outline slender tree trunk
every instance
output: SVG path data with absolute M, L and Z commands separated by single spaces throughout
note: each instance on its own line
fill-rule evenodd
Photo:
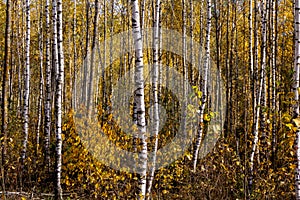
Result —
M 149 158 L 148 162 L 150 163 L 150 169 L 148 178 L 147 189 L 147 198 L 150 199 L 151 190 L 153 181 L 156 163 L 156 157 L 158 145 L 159 122 L 159 109 L 158 88 L 159 64 L 159 32 L 160 32 L 159 28 L 160 17 L 159 19 L 160 13 L 160 0 L 156 0 L 155 5 L 155 9 L 153 31 L 153 64 L 152 85 L 153 104 L 153 123 L 151 132 L 153 133 L 150 135 L 154 137 L 154 143 L 152 152 L 149 153 Z
M 216 58 L 217 74 L 217 81 L 218 79 L 217 86 L 217 103 L 216 108 L 220 108 L 222 103 L 222 85 L 221 87 L 222 81 L 221 83 L 222 77 L 221 57 L 222 47 L 221 42 L 222 34 L 221 27 L 222 29 L 221 16 L 220 12 L 221 13 L 223 2 L 214 0 L 215 10 L 214 15 L 215 13 L 215 19 L 216 33 L 215 31 L 216 37 Z M 223 110 L 221 110 L 217 117 L 220 122 L 223 122 Z M 221 132 L 223 132 L 223 127 L 221 127 Z M 223 135 L 222 135 L 223 137 L 225 136 Z
M 62 131 L 62 104 L 63 104 L 62 100 L 63 91 L 62 91 L 64 84 L 64 61 L 63 44 L 62 21 L 63 23 L 62 14 L 62 2 L 61 0 L 57 0 L 57 23 L 52 25 L 57 25 L 57 38 L 58 70 L 58 74 L 56 80 L 55 103 L 56 130 L 56 147 L 55 152 L 56 150 L 55 167 L 55 199 L 62 199 L 61 176 L 62 154 L 61 156 L 62 148 L 62 135 L 61 137 Z
M 262 103 L 263 88 L 264 86 L 265 78 L 266 58 L 266 13 L 265 4 L 266 4 L 265 0 L 262 0 L 262 13 L 263 17 L 262 28 L 262 59 L 261 66 L 260 81 L 259 90 L 257 98 L 257 102 L 260 104 Z M 254 157 L 257 147 L 259 135 L 259 118 L 261 110 L 261 105 L 258 105 L 257 104 L 256 108 L 253 127 L 253 134 L 254 138 L 252 144 L 252 149 L 250 154 L 250 158 L 249 165 L 250 166 L 249 171 L 249 180 L 248 184 L 249 190 L 249 195 L 251 195 L 253 183 L 254 163 Z
M 249 0 L 249 14 L 248 18 L 249 26 L 249 63 L 250 81 L 250 91 L 252 95 L 252 106 L 253 120 L 254 118 L 256 106 L 255 83 L 254 63 L 253 44 L 253 0 Z M 245 160 L 246 162 L 247 152 L 246 154 L 247 150 L 246 145 L 245 146 Z M 247 185 L 247 178 L 245 178 L 245 186 Z M 247 187 L 245 187 L 245 194 L 247 195 Z M 249 138 L 247 136 L 247 132 L 245 132 L 245 138 Z M 247 140 L 244 141 L 247 142 Z
M 110 97 L 112 93 L 112 85 L 113 69 L 113 65 L 110 65 L 109 68 L 109 86 L 107 92 L 108 101 L 107 102 L 111 101 L 110 98 Z M 114 4 L 115 6 L 114 0 L 112 0 L 111 3 L 111 8 L 110 12 L 111 16 L 110 25 L 109 31 L 110 29 L 110 36 L 112 36 L 114 31 L 113 23 L 114 11 Z M 111 63 L 113 62 L 112 58 L 113 50 L 113 37 L 110 37 L 110 43 L 109 50 L 110 54 L 109 63 Z M 107 108 L 108 114 L 111 114 L 111 103 L 109 103 L 108 105 L 107 103 Z
M 51 122 L 51 87 L 52 89 L 51 82 L 51 72 L 50 51 L 50 37 L 49 33 L 50 29 L 50 21 L 49 4 L 50 6 L 49 0 L 46 0 L 45 5 L 46 27 L 45 25 L 46 37 L 46 66 L 45 73 L 46 71 L 45 78 L 45 94 L 44 111 L 45 119 L 44 130 L 45 150 L 45 159 L 44 157 L 45 162 L 44 163 L 48 170 L 49 173 L 50 171 L 50 142 Z
M 73 60 L 74 65 L 73 72 L 73 88 L 71 88 L 71 91 L 74 93 L 72 97 L 72 107 L 75 111 L 76 110 L 77 102 L 78 99 L 77 98 L 76 74 L 77 68 L 76 66 L 77 62 L 77 49 L 76 40 L 76 36 L 77 30 L 76 32 L 77 26 L 77 0 L 74 0 L 74 6 L 73 23 L 73 47 L 74 51 Z
M 145 12 L 146 0 L 142 0 L 141 3 L 141 31 L 142 39 L 145 39 L 142 37 L 144 37 L 143 33 L 145 21 Z
M 229 48 L 230 44 L 229 31 L 230 31 L 229 20 L 231 10 L 230 9 L 230 2 L 227 3 L 226 29 L 226 59 L 226 66 L 225 70 L 226 78 L 227 82 L 226 80 L 226 113 L 224 127 L 225 131 L 224 135 L 225 139 L 227 137 L 229 132 L 230 132 L 230 124 L 229 126 L 230 120 L 230 114 L 229 112 L 231 108 L 230 107 L 230 85 L 231 81 L 230 72 L 230 57 Z
M 200 149 L 201 142 L 204 128 L 204 122 L 203 117 L 207 99 L 207 84 L 208 72 L 210 61 L 210 44 L 211 24 L 211 0 L 207 0 L 207 25 L 206 29 L 205 54 L 205 59 L 203 69 L 203 74 L 202 81 L 203 79 L 202 86 L 202 103 L 199 109 L 200 110 L 199 117 L 199 127 L 197 132 L 196 141 L 194 148 L 193 157 L 193 171 L 196 172 L 197 162 L 198 158 L 198 154 Z
M 139 141 L 139 145 L 138 145 L 141 149 L 138 154 L 138 172 L 140 176 L 139 180 L 138 199 L 145 199 L 146 191 L 146 182 L 147 160 L 147 148 L 146 137 L 145 132 L 146 134 L 145 112 L 144 91 L 144 81 L 143 68 L 144 70 L 143 61 L 143 48 L 141 32 L 140 20 L 139 5 L 138 0 L 131 0 L 132 6 L 132 19 L 133 35 L 135 50 L 135 87 L 136 89 L 134 93 L 134 103 L 136 104 L 137 116 L 137 122 Z
M 22 68 L 22 53 L 19 53 L 18 56 L 18 100 L 17 105 L 18 109 L 17 111 L 17 115 L 19 118 L 22 112 L 22 82 L 21 78 L 22 74 L 21 72 Z M 18 23 L 17 38 L 17 51 L 19 52 L 23 52 L 22 49 L 22 45 L 19 38 L 21 37 L 21 29 L 20 22 L 19 22 L 21 18 L 20 13 L 19 11 L 17 17 L 18 18 L 17 25 Z M 21 7 L 19 3 L 18 6 L 17 10 L 21 10 Z
M 188 74 L 188 70 L 186 58 L 187 58 L 187 44 L 186 40 L 187 26 L 187 16 L 186 18 L 187 13 L 186 9 L 187 5 L 186 4 L 186 0 L 182 0 L 182 42 L 182 56 L 183 78 L 182 87 L 184 95 L 185 96 L 187 96 L 187 90 Z M 183 121 L 182 125 L 181 130 L 183 133 L 184 137 L 186 137 L 186 123 L 187 105 L 187 101 L 185 100 L 183 101 L 182 110 L 182 121 Z
M 194 29 L 194 12 L 193 5 L 194 1 L 193 0 L 189 0 L 189 4 L 190 10 L 189 14 L 190 26 L 189 30 L 190 34 L 190 38 L 191 38 L 189 50 L 190 52 L 193 52 L 194 44 L 193 45 L 194 35 L 193 31 Z M 194 84 L 195 86 L 195 76 L 194 78 L 195 71 L 193 70 L 194 60 L 194 56 L 196 56 L 192 53 L 190 55 L 189 71 L 189 79 L 193 86 Z
M 11 2 L 12 1 L 8 0 L 6 2 L 6 18 L 5 37 L 5 41 L 4 58 L 4 62 L 2 76 L 3 74 L 2 85 L 2 100 L 1 104 L 2 118 L 2 122 L 0 138 L 1 142 L 1 176 L 2 178 L 1 183 L 3 192 L 2 194 L 2 198 L 6 200 L 5 191 L 5 187 L 6 181 L 5 179 L 7 170 L 6 169 L 6 156 L 7 152 L 6 148 L 7 138 L 7 122 L 8 118 L 7 109 L 7 82 L 8 76 L 9 62 L 10 40 L 10 31 L 11 33 L 10 21 L 11 11 L 10 13 Z
M 38 30 L 39 35 L 39 39 L 38 43 L 39 49 L 40 69 L 40 85 L 39 90 L 38 109 L 38 118 L 36 132 L 36 147 L 35 151 L 36 157 L 35 159 L 38 159 L 39 155 L 40 137 L 40 133 L 42 121 L 42 113 L 43 95 L 44 82 L 43 69 L 43 33 L 42 25 L 43 19 L 42 4 L 41 2 L 41 7 L 40 12 L 41 12 L 40 16 L 39 25 L 39 32 Z
M 107 109 L 107 99 L 106 95 L 107 93 L 106 80 L 105 75 L 106 77 L 105 67 L 107 58 L 106 57 L 106 42 L 105 42 L 104 43 L 103 52 L 104 57 L 103 60 L 102 73 L 102 108 L 105 112 Z M 104 14 L 104 27 L 108 27 L 107 26 L 107 20 L 106 16 L 107 10 L 106 5 L 106 1 L 104 1 L 103 16 Z M 107 39 L 107 32 L 106 28 L 104 28 L 104 32 L 103 35 L 104 41 Z M 104 124 L 105 116 L 103 113 L 102 118 L 102 125 Z
M 299 0 L 295 0 L 294 7 L 295 5 L 294 15 L 294 19 L 295 31 L 295 45 L 294 66 L 294 82 L 293 89 L 295 97 L 294 98 L 295 102 L 294 109 L 294 117 L 293 115 L 294 120 L 299 120 L 299 89 L 300 85 L 299 83 L 300 63 L 300 12 L 300 2 Z M 297 160 L 296 163 L 297 164 L 295 176 L 295 187 L 296 199 L 299 200 L 300 198 L 300 132 L 299 121 L 295 121 L 298 123 L 295 123 L 297 127 L 296 134 L 295 144 Z
M 25 60 L 24 81 L 24 97 L 23 118 L 24 122 L 23 126 L 24 136 L 22 145 L 21 158 L 21 170 L 22 168 L 21 177 L 21 186 L 23 185 L 23 181 L 22 178 L 24 171 L 24 167 L 26 155 L 28 139 L 29 121 L 29 105 L 30 85 L 30 27 L 30 4 L 29 0 L 26 0 L 25 4 L 26 8 L 26 31 L 25 56 Z
M 276 87 L 276 78 L 277 62 L 277 58 L 276 60 L 277 54 L 277 47 L 278 49 L 277 42 L 277 12 L 277 8 L 278 2 L 276 1 L 272 1 L 273 5 L 272 18 L 273 18 L 272 25 L 272 110 L 273 114 L 272 123 L 272 154 L 271 159 L 273 167 L 274 169 L 275 163 L 276 143 L 277 122 L 278 110 L 277 112 L 276 99 L 277 94 Z
M 267 101 L 266 103 L 267 97 L 266 73 L 267 57 L 267 21 L 269 13 L 269 2 L 265 0 L 263 4 L 264 6 L 262 10 L 262 61 L 261 66 L 262 64 L 261 70 L 266 70 L 263 74 L 262 81 L 263 79 L 262 89 L 261 100 L 260 105 L 262 108 L 260 124 L 261 134 L 261 145 L 262 149 L 261 154 L 262 161 L 266 161 L 266 151 L 267 151 L 266 147 L 267 139 L 266 120 L 266 111 Z
M 94 69 L 95 59 L 96 43 L 98 31 L 98 24 L 99 6 L 99 1 L 97 0 L 95 0 L 95 7 L 94 26 L 94 30 L 92 41 L 91 53 L 90 70 L 89 85 L 88 89 L 87 105 L 88 117 L 91 117 L 91 113 L 93 108 L 94 100 L 93 90 L 94 90 Z
M 89 33 L 90 19 L 89 21 L 90 15 L 90 4 L 89 0 L 86 0 L 86 44 L 85 55 L 83 72 L 82 77 L 83 75 L 82 88 L 82 102 L 80 102 L 84 104 L 84 106 L 87 106 L 88 96 L 88 76 L 89 72 L 88 68 L 89 62 L 89 37 L 90 39 Z

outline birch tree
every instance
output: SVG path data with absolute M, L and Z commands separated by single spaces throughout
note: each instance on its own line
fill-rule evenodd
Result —
M 202 86 L 202 98 L 201 102 L 202 102 L 201 106 L 199 108 L 200 111 L 199 116 L 199 124 L 200 124 L 197 132 L 196 141 L 193 152 L 193 171 L 196 172 L 197 163 L 198 155 L 201 143 L 204 128 L 203 123 L 204 112 L 206 104 L 207 98 L 207 85 L 208 73 L 210 58 L 210 43 L 211 23 L 211 0 L 207 0 L 207 17 L 206 32 L 205 51 L 205 55 L 203 67 L 203 72 L 202 81 L 203 79 Z
M 277 40 L 277 5 L 278 5 L 277 1 L 272 1 L 272 108 L 273 112 L 272 129 L 272 155 L 271 160 L 274 167 L 275 162 L 276 142 L 277 122 L 277 115 L 278 111 L 276 107 L 276 98 L 277 94 L 276 89 L 276 81 L 277 59 L 276 61 L 277 53 L 277 47 L 278 49 Z
M 262 148 L 261 154 L 262 160 L 266 160 L 266 154 L 265 149 L 267 136 L 266 127 L 265 120 L 266 122 L 266 110 L 265 112 L 267 97 L 266 73 L 267 57 L 267 31 L 268 33 L 267 26 L 267 21 L 269 14 L 269 1 L 265 1 L 262 5 L 262 16 L 262 48 L 261 53 L 262 51 L 262 55 L 261 60 L 262 58 L 261 65 L 262 65 L 261 70 L 265 70 L 261 74 L 261 80 L 263 81 L 262 85 L 262 89 L 260 103 L 260 107 L 262 107 L 262 109 L 260 119 L 261 140 L 261 144 Z
M 41 12 L 39 22 L 39 31 L 38 29 L 39 37 L 38 46 L 39 50 L 40 70 L 40 77 L 39 90 L 38 109 L 38 118 L 36 132 L 36 157 L 35 159 L 39 158 L 38 157 L 39 148 L 40 144 L 40 134 L 42 119 L 42 109 L 43 97 L 44 79 L 43 72 L 44 74 L 43 65 L 43 36 L 42 32 L 43 30 L 42 26 L 43 14 L 42 10 L 43 8 L 41 3 L 41 7 L 40 12 Z
M 21 175 L 21 185 L 23 184 L 22 181 L 22 177 L 24 170 L 24 166 L 26 155 L 28 139 L 29 121 L 29 105 L 30 85 L 30 27 L 30 2 L 31 1 L 27 0 L 25 2 L 26 11 L 25 16 L 26 14 L 26 21 L 25 50 L 25 59 L 24 80 L 24 96 L 23 117 L 23 126 L 24 136 L 22 145 L 21 160 L 21 166 L 22 170 Z
M 138 146 L 142 148 L 141 149 L 138 154 L 138 163 L 137 170 L 140 175 L 139 180 L 139 186 L 137 194 L 139 199 L 144 199 L 146 194 L 146 182 L 147 160 L 147 148 L 146 137 L 145 132 L 146 134 L 145 112 L 144 91 L 144 81 L 143 68 L 144 70 L 143 61 L 143 48 L 141 30 L 140 21 L 140 17 L 139 4 L 138 0 L 131 0 L 132 8 L 132 18 L 133 36 L 135 51 L 135 83 L 134 100 L 134 104 L 136 104 L 137 115 L 137 119 L 136 123 L 138 128 L 139 144 Z
M 46 54 L 45 81 L 45 94 L 44 111 L 45 119 L 44 130 L 45 150 L 45 165 L 47 168 L 49 173 L 50 169 L 50 143 L 51 123 L 51 72 L 50 51 L 50 33 L 49 35 L 50 27 L 50 19 L 49 4 L 50 6 L 49 0 L 46 0 L 45 5 L 45 13 L 46 23 L 45 27 L 46 35 L 46 47 Z
M 265 79 L 266 58 L 266 40 L 267 36 L 266 29 L 266 1 L 262 0 L 261 4 L 262 12 L 262 20 L 263 18 L 262 25 L 262 56 L 261 65 L 260 80 L 257 99 L 258 105 L 256 105 L 255 115 L 254 119 L 253 130 L 253 134 L 254 138 L 252 143 L 251 154 L 250 152 L 249 173 L 249 180 L 248 184 L 249 190 L 249 195 L 251 195 L 253 182 L 254 164 L 254 155 L 255 155 L 259 137 L 259 118 L 261 110 L 261 103 L 265 103 L 262 100 L 262 96 L 264 95 L 263 90 Z
M 293 87 L 295 104 L 294 107 L 294 115 L 293 117 L 296 123 L 296 136 L 295 143 L 297 160 L 296 161 L 295 183 L 295 187 L 296 199 L 299 200 L 300 198 L 300 132 L 299 113 L 299 90 L 300 84 L 299 84 L 300 62 L 300 11 L 300 2 L 299 0 L 295 0 L 294 7 L 294 28 L 295 34 L 294 65 L 294 83 Z
M 149 158 L 152 159 L 147 161 L 150 162 L 150 169 L 148 178 L 147 189 L 147 197 L 151 198 L 150 197 L 152 185 L 153 180 L 154 176 L 156 161 L 156 157 L 158 145 L 159 122 L 159 109 L 158 88 L 159 64 L 159 46 L 160 18 L 159 19 L 160 13 L 160 0 L 156 0 L 155 5 L 155 9 L 153 31 L 153 64 L 152 83 L 153 107 L 153 125 L 151 126 L 152 130 L 152 136 L 155 138 L 154 141 L 153 151 L 150 153 Z
M 64 83 L 64 64 L 63 41 L 63 34 L 62 21 L 63 23 L 62 14 L 62 2 L 61 0 L 57 0 L 57 23 L 54 23 L 53 26 L 57 26 L 57 49 L 58 67 L 56 80 L 55 103 L 56 130 L 56 147 L 55 152 L 56 150 L 55 167 L 55 198 L 58 199 L 62 199 L 61 176 L 62 154 L 61 156 L 62 148 L 62 91 Z M 55 0 L 53 2 L 53 7 L 55 7 L 56 1 L 55 3 Z

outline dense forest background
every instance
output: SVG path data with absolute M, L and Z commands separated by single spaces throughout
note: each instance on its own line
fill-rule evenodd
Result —
M 299 106 L 300 32 L 300 0 L 180 0 L 151 1 L 147 0 L 133 1 L 115 0 L 106 1 L 92 0 L 7 0 L 0 3 L 1 119 L 1 163 L 0 186 L 2 199 L 62 199 L 245 199 L 300 199 L 300 136 Z M 180 98 L 176 98 L 173 91 L 163 86 L 159 74 L 163 65 L 176 69 L 193 88 L 194 94 L 185 94 L 199 102 L 199 108 L 191 108 L 186 102 L 183 109 L 192 109 L 198 121 L 192 130 L 195 135 L 193 143 L 179 159 L 160 169 L 146 172 L 144 165 L 148 155 L 168 144 L 179 130 L 180 119 L 185 116 L 178 110 Z M 116 170 L 99 161 L 84 144 L 77 123 L 92 123 L 91 112 L 95 106 L 97 113 L 94 117 L 109 140 L 129 151 L 137 152 L 142 169 L 139 173 Z M 129 95 L 130 107 L 128 111 L 142 136 L 138 138 L 125 135 L 116 122 L 112 112 L 113 92 L 113 83 L 129 71 L 136 82 L 142 89 Z M 219 137 L 213 149 L 203 158 L 198 158 L 198 151 L 211 123 L 216 117 L 222 121 L 222 126 L 217 130 Z M 134 48 L 113 61 L 112 55 L 118 49 L 111 43 L 104 43 L 117 34 L 129 30 L 133 35 Z M 160 28 L 174 30 L 182 35 L 182 40 L 176 41 L 183 50 L 181 55 L 162 49 L 163 43 L 173 44 L 163 39 Z M 153 104 L 154 122 L 159 122 L 159 104 L 166 108 L 166 123 L 159 131 L 157 123 L 153 131 L 155 137 L 144 137 L 146 120 L 151 117 L 148 111 Z M 153 85 L 144 85 L 139 69 L 143 70 L 143 63 L 154 65 Z M 213 98 L 209 89 L 211 81 L 207 76 L 213 73 L 221 78 L 223 91 Z M 213 99 L 219 98 L 225 113 L 211 112 Z M 201 67 L 194 64 L 201 53 L 204 59 Z M 152 35 L 147 36 L 143 30 L 154 27 Z M 138 48 L 148 43 L 154 42 L 153 48 Z M 100 76 L 96 83 L 90 82 L 93 76 Z M 78 119 L 78 115 L 83 109 L 87 114 Z M 106 145 L 97 141 L 88 141 L 96 145 Z M 197 46 L 201 46 L 200 51 L 192 51 Z M 94 49 L 101 48 L 95 57 Z M 152 42 L 144 38 L 154 37 Z M 190 37 L 195 43 L 187 42 Z M 186 54 L 191 51 L 198 54 Z

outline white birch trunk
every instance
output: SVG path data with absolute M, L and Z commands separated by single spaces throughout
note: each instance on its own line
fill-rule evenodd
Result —
M 146 183 L 147 161 L 147 148 L 146 137 L 145 132 L 146 134 L 145 112 L 144 91 L 143 58 L 143 51 L 141 31 L 140 20 L 139 5 L 138 0 L 131 0 L 132 6 L 132 19 L 133 35 L 135 50 L 135 87 L 136 89 L 134 95 L 134 101 L 136 105 L 137 115 L 137 123 L 139 139 L 140 140 L 139 145 L 141 149 L 138 154 L 138 163 L 137 170 L 140 176 L 139 180 L 138 199 L 145 199 L 146 191 Z
M 261 113 L 260 125 L 261 133 L 261 147 L 262 145 L 261 157 L 263 162 L 266 158 L 266 154 L 265 149 L 267 144 L 266 143 L 267 134 L 266 129 L 266 123 L 265 125 L 266 119 L 266 111 L 264 111 L 266 107 L 267 92 L 266 77 L 266 72 L 263 72 L 262 82 L 262 89 L 261 100 L 260 105 L 263 109 Z M 265 1 L 263 5 L 264 5 L 262 12 L 262 66 L 261 70 L 265 70 L 266 69 L 267 61 L 267 34 L 268 30 L 267 29 L 267 20 L 269 17 L 269 2 Z
M 43 94 L 44 83 L 43 68 L 43 37 L 42 30 L 43 32 L 42 25 L 42 21 L 43 17 L 42 10 L 42 5 L 40 13 L 41 12 L 39 24 L 39 32 L 38 30 L 39 36 L 39 43 L 38 41 L 39 46 L 39 50 L 40 68 L 40 84 L 39 91 L 38 110 L 38 118 L 36 134 L 36 158 L 34 159 L 38 159 L 38 155 L 40 139 L 40 134 L 42 119 L 42 112 Z
M 294 96 L 295 103 L 296 101 L 294 108 L 294 114 L 293 118 L 295 119 L 299 118 L 299 83 L 300 63 L 300 12 L 300 2 L 299 0 L 295 0 L 295 5 L 294 3 L 295 9 L 294 13 L 295 33 L 295 41 L 294 70 L 294 83 L 293 87 L 295 98 Z M 296 123 L 297 126 L 295 143 L 296 153 L 297 158 L 296 163 L 297 165 L 295 175 L 295 187 L 296 199 L 299 200 L 300 198 L 300 130 L 299 123 Z
M 45 78 L 45 103 L 44 107 L 45 123 L 44 127 L 45 153 L 45 166 L 47 166 L 48 170 L 49 173 L 50 169 L 50 142 L 51 122 L 51 72 L 50 51 L 50 37 L 49 33 L 50 29 L 50 21 L 49 4 L 50 6 L 49 0 L 46 0 L 45 5 L 46 25 L 45 30 L 47 34 L 46 35 L 46 66 L 45 73 L 46 71 Z
M 206 32 L 205 51 L 206 51 L 205 55 L 205 59 L 203 68 L 203 72 L 202 99 L 202 103 L 199 109 L 200 110 L 199 117 L 199 128 L 197 132 L 196 142 L 194 147 L 193 158 L 193 171 L 196 172 L 197 161 L 198 159 L 198 155 L 201 143 L 203 132 L 204 127 L 203 120 L 204 112 L 206 104 L 207 98 L 207 83 L 208 73 L 210 58 L 210 43 L 211 23 L 211 0 L 207 0 L 207 23 Z
M 30 4 L 29 0 L 26 0 L 25 4 L 26 8 L 26 13 L 25 11 L 26 19 L 26 24 L 25 53 L 25 60 L 24 81 L 24 97 L 23 118 L 24 122 L 23 126 L 24 136 L 22 146 L 21 158 L 22 172 L 23 174 L 24 170 L 24 166 L 26 155 L 27 146 L 28 140 L 29 120 L 29 104 L 30 84 Z M 21 185 L 23 184 L 22 181 L 22 175 L 21 173 Z
M 150 163 L 150 169 L 148 177 L 147 190 L 147 198 L 150 198 L 151 191 L 154 175 L 156 163 L 156 157 L 158 145 L 159 122 L 159 109 L 158 88 L 159 64 L 159 46 L 160 18 L 159 19 L 160 13 L 160 0 L 156 0 L 155 7 L 155 11 L 153 33 L 153 65 L 152 84 L 153 102 L 154 100 L 153 111 L 153 119 L 152 132 L 151 137 L 152 135 L 155 139 L 153 149 L 153 151 L 149 153 L 149 158 L 148 162 Z
M 273 112 L 272 129 L 272 159 L 271 159 L 273 166 L 274 166 L 276 147 L 276 143 L 277 121 L 277 117 L 276 98 L 277 95 L 276 90 L 276 81 L 277 59 L 276 61 L 277 54 L 276 56 L 277 50 L 277 12 L 276 14 L 277 8 L 277 2 L 273 1 L 272 2 L 272 19 L 273 17 L 272 26 L 272 108 Z
M 262 15 L 263 19 L 262 24 L 262 56 L 261 67 L 260 82 L 258 94 L 257 99 L 258 104 L 261 104 L 262 102 L 263 89 L 263 85 L 265 81 L 265 77 L 266 59 L 266 11 L 265 4 L 266 4 L 265 0 L 262 0 L 261 4 L 262 8 Z M 261 105 L 256 105 L 254 119 L 253 130 L 253 134 L 254 138 L 252 143 L 252 147 L 250 155 L 249 168 L 250 166 L 249 173 L 249 180 L 248 184 L 249 190 L 249 194 L 251 194 L 252 190 L 253 180 L 254 160 L 254 156 L 256 152 L 259 135 L 259 118 L 261 110 Z
M 61 0 L 57 0 L 57 23 L 56 23 L 52 25 L 57 26 L 57 49 L 58 67 L 56 79 L 55 103 L 56 130 L 56 147 L 55 152 L 56 150 L 55 167 L 55 198 L 58 199 L 62 199 L 61 178 L 61 174 L 62 154 L 61 156 L 62 148 L 62 108 L 62 91 L 64 83 L 64 64 L 63 43 L 62 22 L 63 22 L 62 17 L 62 2 Z

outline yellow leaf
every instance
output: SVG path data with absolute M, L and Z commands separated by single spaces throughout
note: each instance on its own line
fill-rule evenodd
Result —
M 200 91 L 198 91 L 197 94 L 199 98 L 202 96 L 202 92 Z
M 66 179 L 65 183 L 67 186 L 71 186 L 70 185 L 69 179 Z
M 186 155 L 189 160 L 193 159 L 192 158 L 192 155 L 190 154 L 188 154 Z
M 289 168 L 293 170 L 296 168 L 296 164 L 290 164 Z
M 204 121 L 205 121 L 209 122 L 211 118 L 210 115 L 206 114 L 205 113 L 203 117 Z
M 225 171 L 229 171 L 228 170 L 225 166 L 225 165 L 221 163 L 221 165 Z
M 289 123 L 284 125 L 287 126 L 290 130 L 293 126 L 293 124 Z
M 300 118 L 297 118 L 292 120 L 296 126 L 296 127 L 300 127 Z
M 165 194 L 169 192 L 167 190 L 163 190 L 162 193 Z

